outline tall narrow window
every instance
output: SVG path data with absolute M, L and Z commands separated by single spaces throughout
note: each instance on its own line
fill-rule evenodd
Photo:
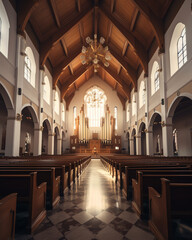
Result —
M 128 123 L 130 114 L 128 113 L 130 113 L 128 104 L 127 107 L 127 121 Z
M 2 29 L 2 19 L 0 17 L 0 49 L 1 47 L 1 41 Z
M 87 116 L 89 120 L 89 127 L 100 127 L 101 123 L 101 118 L 104 117 L 104 108 L 106 100 L 107 99 L 103 91 L 97 87 L 92 87 L 92 88 L 88 90 L 84 98 L 87 108 Z
M 160 79 L 159 78 L 159 70 L 156 70 L 154 78 L 154 84 L 155 92 L 157 92 L 158 91 L 160 86 L 159 83 Z
M 64 105 L 62 105 L 62 120 L 64 123 L 65 119 L 65 112 Z
M 178 68 L 181 68 L 187 61 L 187 53 L 186 38 L 186 28 L 184 27 L 178 40 L 177 45 L 177 50 L 178 64 Z
M 77 116 L 76 111 L 76 107 L 73 107 L 73 121 L 74 129 L 76 129 L 76 121 L 75 121 Z
M 27 81 L 31 83 L 31 62 L 28 56 L 25 56 L 25 60 L 24 73 L 24 77 Z
M 117 130 L 117 124 L 118 126 L 117 119 L 117 107 L 114 108 L 114 112 L 115 124 L 115 130 Z
M 59 116 L 59 105 L 60 107 L 59 103 L 59 99 L 58 92 L 55 92 L 55 100 L 54 98 L 55 104 L 55 111 Z

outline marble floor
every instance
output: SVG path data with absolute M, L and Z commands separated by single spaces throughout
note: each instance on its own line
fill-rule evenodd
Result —
M 60 202 L 52 211 L 48 211 L 46 219 L 43 222 L 38 228 L 33 235 L 16 235 L 16 240 L 65 240 L 63 239 L 72 240 L 93 240 L 97 239 L 112 240 L 152 240 L 156 239 L 148 229 L 147 223 L 141 221 L 131 208 L 131 202 L 129 202 L 125 199 L 108 172 L 106 170 L 99 159 L 92 159 L 89 165 L 84 172 L 71 189 L 66 192 L 64 198 L 62 198 Z

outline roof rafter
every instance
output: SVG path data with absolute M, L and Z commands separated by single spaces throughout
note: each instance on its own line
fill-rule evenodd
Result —
M 135 26 L 138 18 L 139 16 L 139 10 L 137 9 L 135 9 L 132 19 L 130 27 L 130 30 L 131 32 L 134 31 Z
M 39 4 L 39 0 L 34 0 L 28 1 L 24 0 L 20 0 L 18 1 L 17 2 L 17 33 L 25 37 L 25 33 L 24 32 L 29 19 L 32 13 Z
M 121 75 L 119 75 L 108 68 L 101 67 L 105 70 L 103 71 L 105 71 L 115 79 L 122 87 L 124 92 L 128 99 L 130 98 L 130 94 L 131 92 L 129 87 L 120 76 Z
M 71 84 L 72 84 L 81 76 L 86 72 L 90 69 L 89 68 L 81 67 L 79 70 L 74 73 L 74 75 L 72 75 L 66 80 L 65 84 L 63 84 L 61 92 L 61 98 L 62 100 L 65 96 L 68 89 Z
M 74 59 L 75 58 L 80 54 L 80 49 L 79 49 L 72 54 L 65 59 L 67 60 L 62 61 L 59 65 L 54 68 L 53 73 L 53 88 L 55 88 L 59 79 L 60 76 L 64 70 Z
M 113 24 L 125 37 L 133 48 L 140 61 L 140 62 L 145 73 L 146 75 L 148 72 L 148 57 L 147 52 L 145 48 L 133 34 L 129 31 L 121 24 L 116 19 L 112 14 L 103 8 L 101 9 L 100 7 L 100 12 L 106 16 Z
M 67 32 L 76 25 L 86 16 L 92 12 L 93 8 L 94 7 L 89 7 L 89 9 L 87 9 L 78 14 L 75 18 L 66 25 L 62 27 L 50 38 L 44 42 L 41 43 L 40 50 L 40 65 L 42 66 L 44 65 L 49 54 L 49 53 L 54 45 L 57 44 L 58 40 L 59 42 Z
M 110 45 L 110 52 L 117 60 L 126 71 L 132 83 L 134 88 L 136 88 L 137 84 L 137 77 L 136 70 L 134 70 L 132 66 L 128 63 L 127 62 L 125 59 L 114 50 L 116 48 L 112 48 Z
M 60 23 L 58 11 L 56 5 L 55 0 L 49 0 L 50 5 L 51 7 L 51 11 L 52 9 L 54 17 L 57 27 L 60 28 L 61 27 L 61 23 Z
M 162 20 L 155 15 L 153 11 L 149 8 L 145 2 L 138 0 L 131 0 L 131 1 L 140 11 L 149 21 L 151 25 L 157 41 L 158 43 L 159 48 L 161 52 L 164 52 L 164 37 L 163 24 Z

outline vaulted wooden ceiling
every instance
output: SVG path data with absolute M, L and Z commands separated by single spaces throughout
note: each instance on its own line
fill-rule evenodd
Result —
M 133 88 L 137 89 L 137 80 L 142 71 L 147 75 L 148 73 L 148 61 L 158 46 L 160 52 L 164 52 L 164 34 L 180 7 L 184 0 L 177 1 L 173 0 L 90 0 L 10 0 L 18 13 L 17 26 L 17 30 L 19 34 L 25 35 L 25 30 L 29 34 L 40 54 L 40 67 L 47 66 L 53 77 L 53 89 L 57 85 L 61 91 L 61 96 L 68 104 L 74 95 L 75 91 L 93 76 L 94 72 L 93 66 L 82 66 L 80 58 L 81 50 L 82 46 L 87 44 L 85 40 L 87 36 L 93 37 L 94 33 L 97 33 L 98 37 L 103 36 L 111 54 L 110 66 L 107 68 L 101 65 L 97 74 L 116 91 L 122 103 L 130 98 L 130 93 Z

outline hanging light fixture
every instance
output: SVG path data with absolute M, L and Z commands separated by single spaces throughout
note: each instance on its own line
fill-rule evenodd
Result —
M 106 40 L 102 37 L 100 37 L 100 41 L 98 43 L 97 38 L 97 34 L 94 34 L 94 40 L 89 37 L 86 38 L 86 42 L 89 46 L 87 47 L 83 46 L 82 49 L 82 54 L 80 57 L 81 61 L 83 65 L 92 63 L 94 66 L 94 72 L 97 72 L 99 67 L 99 62 L 102 62 L 105 67 L 107 67 L 109 66 L 109 62 L 111 59 L 110 53 L 107 46 L 104 47 L 103 45 L 105 41 Z

